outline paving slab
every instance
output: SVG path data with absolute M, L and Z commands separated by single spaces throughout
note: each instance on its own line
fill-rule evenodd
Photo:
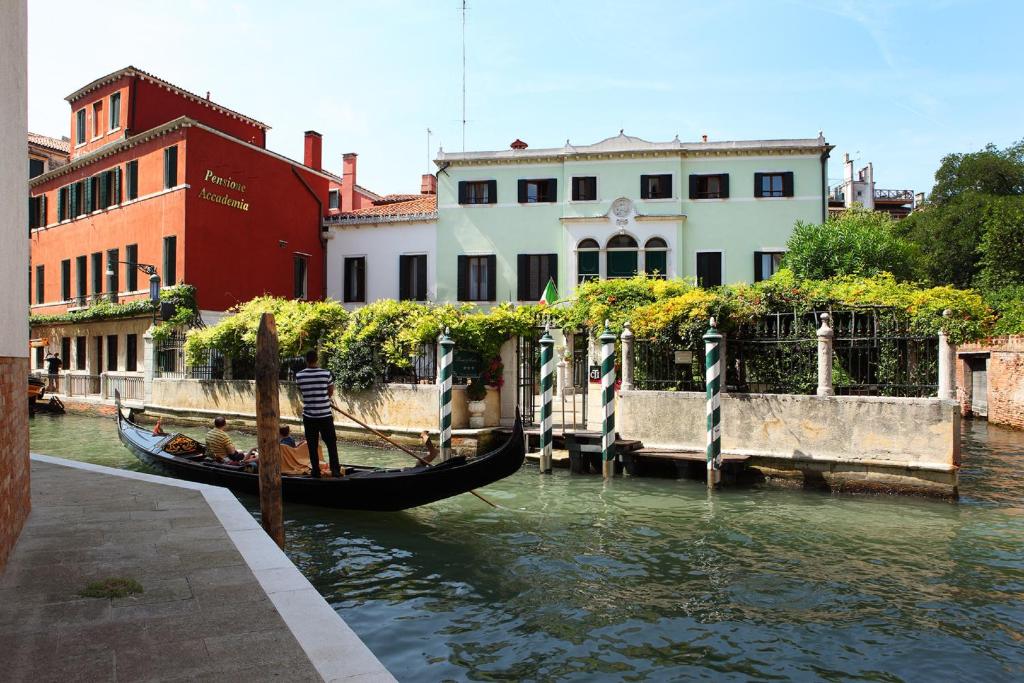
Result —
M 0 579 L 0 648 L 4 681 L 94 680 L 99 681 L 187 680 L 250 681 L 395 680 L 267 536 L 231 493 L 219 488 L 32 455 L 32 513 Z M 90 581 L 118 577 L 139 581 L 144 592 L 131 597 L 91 598 L 80 595 Z

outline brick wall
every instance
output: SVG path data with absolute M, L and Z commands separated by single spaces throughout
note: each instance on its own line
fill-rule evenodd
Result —
M 21 530 L 30 508 L 30 477 L 27 391 L 28 358 L 0 357 L 0 413 L 3 417 L 0 421 L 0 570 L 1 572 Z
M 988 377 L 988 420 L 993 423 L 1024 429 L 1024 335 L 988 339 L 983 342 L 961 345 L 957 350 L 958 354 L 973 353 L 988 353 L 987 373 Z M 957 394 L 964 414 L 970 413 L 971 393 L 971 372 L 964 359 L 960 357 L 957 364 Z

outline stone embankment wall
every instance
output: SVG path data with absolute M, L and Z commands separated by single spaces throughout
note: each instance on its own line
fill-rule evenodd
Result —
M 988 354 L 987 372 L 988 384 L 988 421 L 1024 430 L 1024 335 L 988 339 L 984 342 L 962 345 L 956 348 L 959 355 L 957 366 L 957 395 L 964 415 L 971 413 L 971 371 L 964 354 L 982 355 Z
M 352 394 L 342 393 L 336 395 L 336 401 L 341 409 L 377 428 L 402 431 L 436 430 L 438 426 L 439 396 L 437 385 L 386 384 L 371 391 Z M 194 380 L 154 379 L 152 400 L 146 404 L 146 411 L 158 414 L 164 412 L 202 416 L 223 415 L 227 417 L 254 418 L 255 402 L 255 382 L 250 380 Z M 282 419 L 301 421 L 301 401 L 297 387 L 291 383 L 281 383 L 280 388 L 280 407 Z M 464 387 L 457 387 L 453 392 L 453 427 L 458 429 L 468 428 L 469 416 Z M 497 390 L 490 388 L 486 398 L 485 425 L 496 426 L 499 422 L 500 403 Z M 357 425 L 336 414 L 336 422 L 342 426 Z
M 956 402 L 939 400 L 879 397 L 828 397 L 762 394 L 726 394 L 722 396 L 722 439 L 724 452 L 752 455 L 752 464 L 785 470 L 837 475 L 883 485 L 956 489 L 960 442 L 960 415 Z M 621 391 L 619 398 L 619 433 L 625 438 L 641 440 L 646 447 L 704 451 L 706 442 L 706 407 L 704 394 L 692 392 Z

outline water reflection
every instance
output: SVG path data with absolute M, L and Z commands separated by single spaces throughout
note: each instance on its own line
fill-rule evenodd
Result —
M 401 513 L 355 513 L 297 506 L 286 507 L 289 555 L 400 680 L 490 679 L 665 680 L 707 677 L 734 679 L 1006 680 L 1019 675 L 1024 655 L 1024 523 L 1019 512 L 1024 505 L 1024 434 L 966 421 L 961 503 L 889 496 L 835 496 L 814 492 L 759 488 L 725 491 L 710 497 L 700 482 L 572 477 L 562 471 L 542 478 L 531 466 L 485 490 L 503 509 L 494 511 L 467 495 Z M 51 438 L 52 452 L 90 459 L 131 462 L 123 448 L 96 445 L 113 436 L 113 428 L 85 426 L 86 439 L 43 428 L 37 417 L 32 447 Z M 402 463 L 400 457 L 377 450 L 349 448 L 349 461 Z

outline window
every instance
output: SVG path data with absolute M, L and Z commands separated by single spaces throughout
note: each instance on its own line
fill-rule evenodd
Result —
M 104 338 L 101 334 L 94 337 L 95 343 L 95 365 L 92 374 L 99 374 L 103 369 L 103 350 Z
M 176 145 L 164 149 L 164 189 L 174 188 L 177 184 L 177 169 L 178 163 L 177 146 Z
M 71 259 L 65 259 L 61 261 L 61 301 L 67 301 L 71 299 Z
M 638 269 L 638 245 L 635 239 L 627 235 L 616 235 L 607 242 L 606 263 L 606 275 L 608 279 L 629 278 L 635 276 Z
M 490 301 L 495 300 L 496 284 L 496 255 L 482 255 L 478 256 L 458 255 L 458 301 Z
M 663 279 L 667 279 L 667 244 L 665 240 L 659 237 L 655 237 L 648 240 L 645 244 L 645 272 L 648 276 Z
M 29 198 L 29 230 L 36 229 L 46 226 L 46 194 Z
M 427 255 L 399 255 L 399 300 L 427 301 Z
M 136 265 L 138 262 L 138 247 L 136 244 L 126 245 L 125 252 L 125 272 L 127 284 L 127 291 L 138 291 L 138 269 Z
M 793 176 L 793 172 L 781 172 L 777 173 L 754 173 L 754 196 L 762 198 L 769 197 L 792 197 L 794 189 Z
M 689 179 L 690 184 L 689 193 L 689 199 L 721 199 L 728 198 L 729 194 L 729 178 L 728 174 L 714 174 L 712 175 L 690 175 Z
M 593 176 L 586 176 L 582 177 L 572 177 L 572 201 L 593 201 L 597 199 L 597 178 Z
M 553 279 L 557 287 L 558 277 L 558 269 L 557 254 L 519 254 L 517 271 L 518 277 L 518 300 L 523 301 L 535 302 L 539 301 L 549 281 Z
M 599 270 L 600 248 L 598 242 L 592 239 L 584 239 L 577 246 L 577 282 L 582 283 L 586 281 L 599 278 Z
M 98 101 L 93 104 L 93 138 L 99 137 L 103 134 L 102 123 L 103 119 L 102 114 L 102 101 Z
M 518 180 L 518 199 L 519 203 L 552 203 L 557 201 L 557 179 L 541 179 L 539 180 Z
M 176 273 L 176 236 L 166 236 L 163 241 L 163 286 L 170 286 L 177 284 Z
M 120 281 L 118 271 L 119 249 L 111 249 L 107 251 L 107 290 L 111 295 L 111 301 L 116 300 L 116 296 L 119 291 Z
M 96 210 L 105 209 L 120 201 L 120 167 L 93 176 L 90 180 L 91 185 L 90 196 L 90 210 Z
M 339 209 L 340 205 L 340 194 L 338 190 L 330 190 L 328 195 L 329 199 L 328 204 L 330 209 Z
M 81 371 L 86 370 L 86 364 L 87 350 L 86 337 L 80 336 L 75 338 L 75 369 Z
M 349 303 L 358 303 L 365 302 L 365 257 L 348 257 L 344 259 L 344 302 Z
M 35 280 L 36 302 L 37 304 L 41 304 L 45 302 L 45 271 L 43 265 L 37 265 L 35 270 L 36 276 Z
M 44 349 L 41 347 L 37 347 L 35 350 L 35 368 L 42 368 L 44 364 Z
M 106 355 L 107 359 L 106 368 L 107 371 L 118 371 L 118 335 L 107 335 L 106 339 L 107 341 Z
M 460 181 L 458 184 L 458 194 L 459 204 L 493 204 L 497 203 L 497 199 L 496 180 L 486 180 L 484 181 Z
M 110 122 L 109 129 L 114 130 L 120 127 L 120 102 L 121 96 L 119 92 L 110 95 L 109 102 L 110 110 L 109 114 Z
M 658 175 L 641 175 L 641 199 L 664 199 L 672 197 L 672 174 L 660 174 Z
M 706 288 L 720 286 L 722 283 L 722 252 L 697 252 L 696 256 L 697 276 L 697 285 Z
M 58 206 L 57 209 L 57 221 L 59 222 L 70 218 L 70 186 L 66 186 L 59 189 L 57 195 Z
M 80 307 L 87 305 L 85 299 L 87 295 L 87 257 L 83 255 L 76 257 L 76 296 L 77 298 L 76 305 Z
M 71 337 L 63 337 L 61 340 L 61 353 L 62 369 L 66 370 L 70 368 L 71 348 Z
M 72 211 L 71 216 L 72 218 L 80 216 L 87 212 L 86 205 L 86 190 L 89 186 L 88 182 L 83 180 L 77 182 L 72 185 L 71 194 Z
M 294 254 L 293 261 L 293 280 L 294 284 L 293 291 L 293 298 L 298 299 L 308 299 L 308 255 L 300 254 Z
M 103 270 L 102 253 L 96 252 L 91 255 L 92 264 L 92 290 L 94 294 L 100 294 L 103 290 Z
M 754 264 L 755 274 L 754 278 L 755 282 L 766 280 L 779 270 L 784 252 L 754 252 Z
M 129 372 L 136 372 L 138 365 L 137 357 L 138 341 L 138 334 L 126 334 L 126 359 L 125 370 Z
M 86 112 L 84 108 L 76 111 L 76 144 L 80 145 L 85 143 L 86 139 Z
M 40 159 L 29 159 L 29 175 L 30 179 L 42 174 L 45 172 L 45 161 Z
M 128 200 L 135 200 L 138 196 L 138 161 L 134 160 L 127 163 L 125 167 L 126 179 L 126 194 Z

